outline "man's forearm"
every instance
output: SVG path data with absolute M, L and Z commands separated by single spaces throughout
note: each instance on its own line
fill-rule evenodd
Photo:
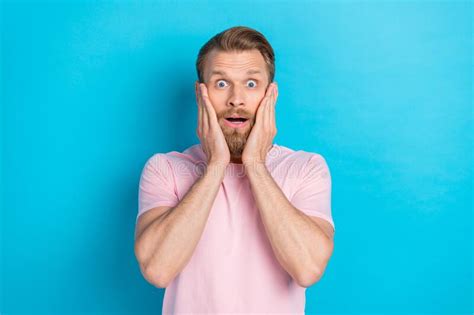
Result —
M 302 286 L 308 286 L 318 280 L 324 270 L 332 251 L 328 237 L 320 227 L 305 214 L 293 206 L 288 200 L 274 180 L 264 164 L 257 163 L 246 166 L 246 171 L 257 206 L 268 237 L 277 259 L 284 269 Z
M 211 209 L 222 181 L 224 177 L 226 166 L 214 164 L 209 164 L 201 176 L 192 186 L 180 202 L 172 209 L 167 213 L 153 222 L 148 226 L 140 237 L 143 246 L 147 245 L 151 252 L 144 256 L 148 258 L 143 263 L 147 273 L 164 285 L 169 283 L 185 266 L 192 255 L 199 241 L 205 226 Z

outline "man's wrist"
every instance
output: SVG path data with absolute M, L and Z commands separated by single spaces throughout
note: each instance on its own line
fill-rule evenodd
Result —
M 228 163 L 227 163 L 220 161 L 211 161 L 206 165 L 204 173 L 207 174 L 211 174 L 216 176 L 223 177 L 225 173 Z
M 255 173 L 257 174 L 262 172 L 263 171 L 267 171 L 267 169 L 266 165 L 264 161 L 256 160 L 251 160 L 253 161 L 248 161 L 244 163 L 245 169 L 247 174 L 251 174 Z

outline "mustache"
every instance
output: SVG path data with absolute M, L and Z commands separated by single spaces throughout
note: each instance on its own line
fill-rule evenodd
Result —
M 242 117 L 248 119 L 252 119 L 253 117 L 251 114 L 244 111 L 228 111 L 230 112 L 225 112 L 221 114 L 218 115 L 218 118 L 224 118 L 229 117 L 233 115 L 238 115 L 236 116 Z

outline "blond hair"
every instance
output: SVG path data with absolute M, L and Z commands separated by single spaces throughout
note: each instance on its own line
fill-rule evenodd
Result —
M 213 49 L 226 52 L 237 51 L 237 52 L 256 49 L 260 51 L 266 63 L 269 77 L 269 83 L 273 82 L 275 73 L 275 59 L 274 52 L 272 47 L 263 34 L 251 28 L 243 26 L 235 26 L 219 33 L 214 36 L 207 42 L 200 49 L 196 63 L 196 68 L 199 82 L 204 84 L 204 68 L 206 57 Z

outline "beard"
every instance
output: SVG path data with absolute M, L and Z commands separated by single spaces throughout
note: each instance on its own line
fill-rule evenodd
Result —
M 226 114 L 219 115 L 220 126 L 221 128 L 228 146 L 231 157 L 236 158 L 241 158 L 244 149 L 249 135 L 253 127 L 254 123 L 254 119 L 249 117 L 251 116 L 245 114 L 241 115 L 248 118 L 248 125 L 243 128 L 233 128 L 226 126 L 223 120 L 230 115 L 226 113 Z M 240 115 L 242 113 L 237 113 Z

